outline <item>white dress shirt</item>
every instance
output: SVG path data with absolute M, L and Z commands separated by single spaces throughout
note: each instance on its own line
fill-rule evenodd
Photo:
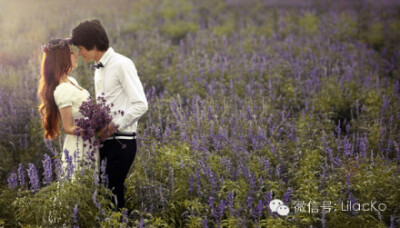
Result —
M 148 109 L 148 105 L 142 84 L 138 76 L 136 68 L 132 60 L 116 52 L 110 47 L 101 58 L 100 61 L 104 67 L 101 67 L 95 70 L 94 76 L 96 97 L 103 96 L 106 100 L 107 104 L 114 104 L 111 108 L 111 112 L 113 116 L 113 123 L 119 126 L 118 132 L 127 134 L 136 133 L 139 119 Z M 122 115 L 117 111 L 123 111 L 123 115 Z

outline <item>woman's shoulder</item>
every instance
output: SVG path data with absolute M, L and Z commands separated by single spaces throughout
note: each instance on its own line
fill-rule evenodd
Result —
M 68 79 L 69 81 L 58 83 L 60 84 L 56 86 L 55 90 L 60 90 L 73 89 L 75 87 L 74 84 L 78 86 L 79 86 L 79 85 L 75 78 L 74 78 L 70 76 L 68 76 Z M 70 83 L 72 82 L 73 84 Z
M 73 89 L 71 84 L 67 82 L 63 82 L 56 86 L 56 87 L 54 91 L 54 95 L 56 96 L 57 95 L 62 95 L 66 93 L 68 93 Z
M 75 88 L 81 90 L 79 91 L 86 90 L 82 87 L 81 87 L 75 78 L 68 76 L 68 78 L 70 82 L 69 84 L 73 86 Z
M 74 77 L 68 76 L 68 79 L 77 85 L 79 85 L 77 81 Z
M 69 85 L 70 84 L 66 82 L 62 82 L 60 83 L 55 87 L 55 91 L 58 91 L 66 89 L 70 87 Z

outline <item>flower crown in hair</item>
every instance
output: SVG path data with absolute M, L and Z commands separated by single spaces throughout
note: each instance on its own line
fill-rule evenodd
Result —
M 71 39 L 72 38 L 68 38 L 64 39 L 60 39 L 58 43 L 50 43 L 50 42 L 43 46 L 42 45 L 42 49 L 44 52 L 48 52 L 54 50 L 58 48 L 62 48 L 66 46 L 67 45 L 72 44 Z

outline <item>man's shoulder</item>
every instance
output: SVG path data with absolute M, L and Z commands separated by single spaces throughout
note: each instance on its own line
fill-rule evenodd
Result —
M 133 64 L 133 60 L 126 56 L 120 53 L 116 52 L 114 52 L 114 54 L 113 59 L 112 57 L 114 63 L 118 65 L 121 64 Z

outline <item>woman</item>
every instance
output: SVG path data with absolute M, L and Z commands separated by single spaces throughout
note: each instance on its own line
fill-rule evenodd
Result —
M 89 96 L 88 91 L 80 87 L 75 79 L 69 76 L 70 72 L 77 67 L 77 55 L 73 49 L 69 39 L 53 39 L 42 48 L 44 52 L 41 67 L 41 76 L 38 91 L 40 102 L 39 111 L 42 118 L 42 124 L 45 131 L 45 138 L 50 139 L 57 139 L 60 135 L 60 129 L 59 122 L 61 118 L 63 128 L 66 135 L 63 148 L 62 159 L 64 170 L 64 176 L 69 177 L 78 170 L 87 166 L 91 166 L 97 169 L 98 156 L 96 152 L 94 158 L 89 158 L 88 148 L 84 146 L 82 138 L 74 133 L 79 132 L 79 128 L 74 125 L 74 120 L 83 117 L 79 111 L 79 108 L 84 101 L 88 100 Z

